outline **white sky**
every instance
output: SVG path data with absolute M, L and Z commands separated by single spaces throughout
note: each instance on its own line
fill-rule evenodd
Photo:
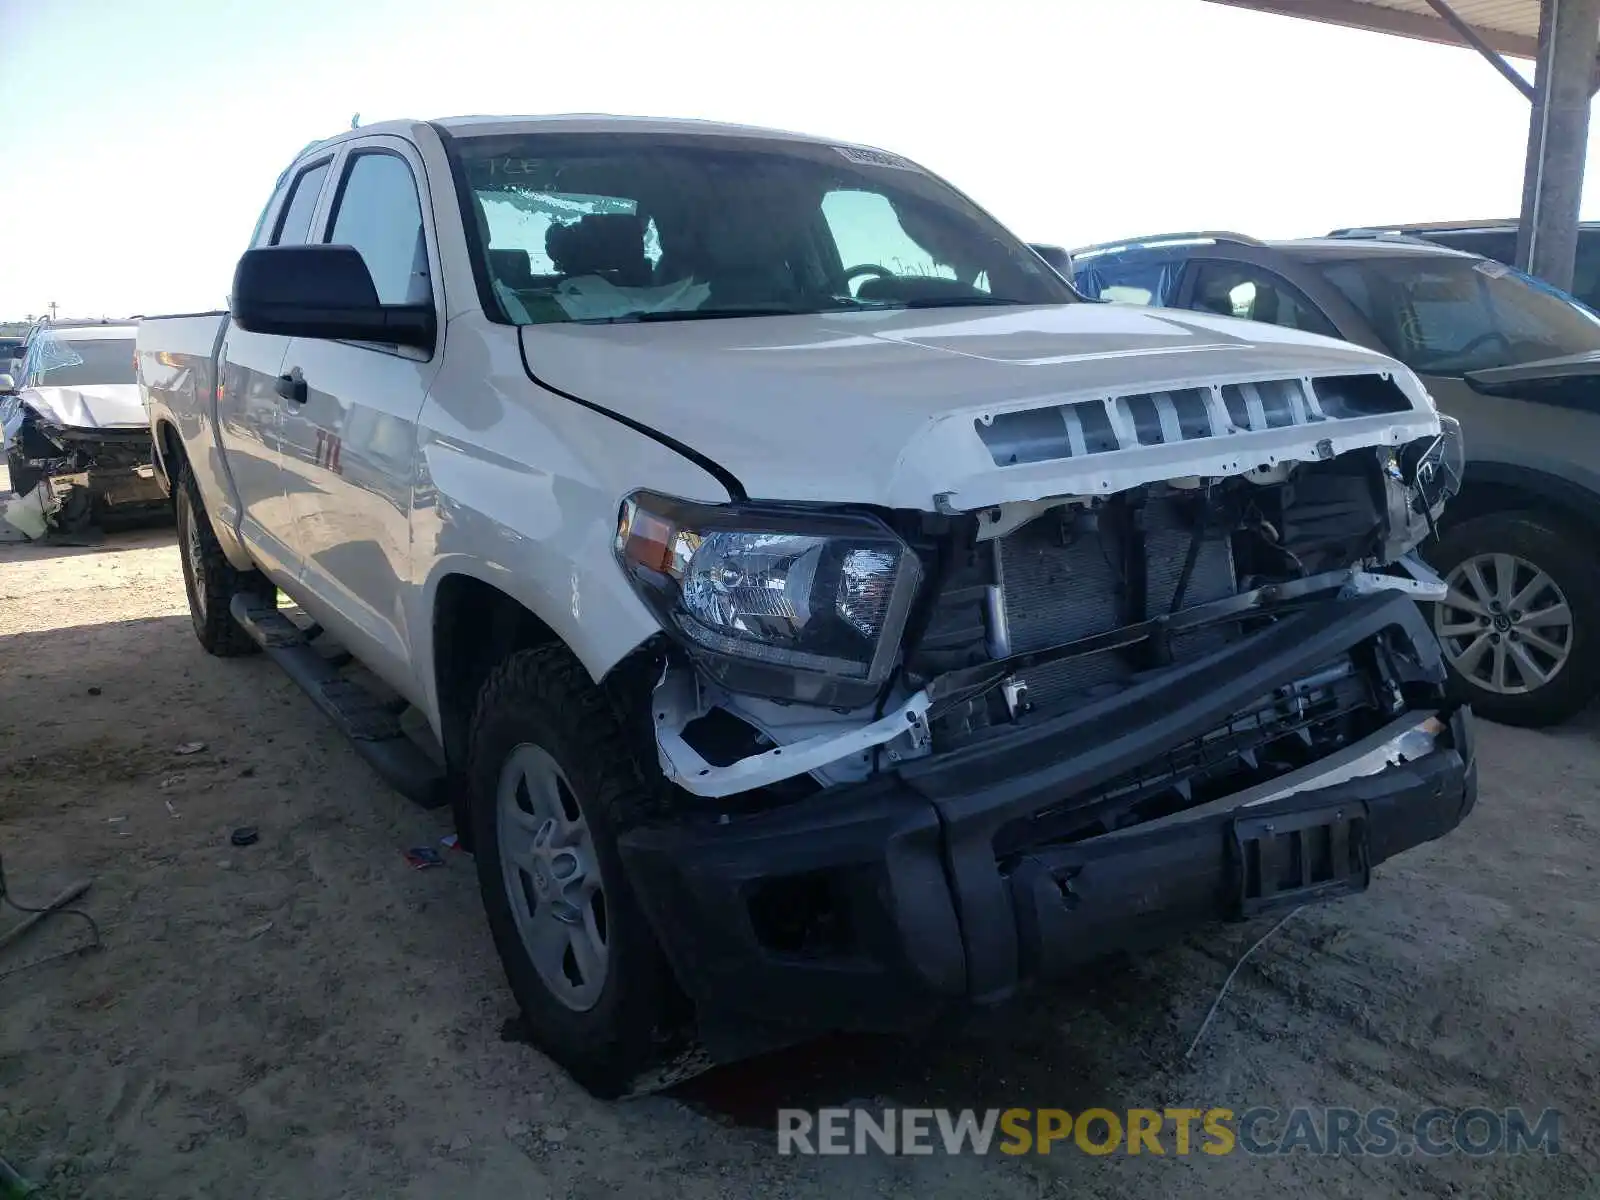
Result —
M 891 148 L 947 177 L 1026 239 L 1070 245 L 1165 230 L 1227 227 L 1262 236 L 1295 236 L 1369 222 L 1509 216 L 1517 211 L 1528 118 L 1526 101 L 1473 52 L 1181 0 L 805 0 L 596 0 L 556 4 L 524 0 L 0 0 L 0 99 L 6 154 L 0 194 L 0 318 L 21 318 L 57 300 L 62 315 L 149 313 L 217 307 L 275 176 L 303 144 L 361 121 L 481 113 L 593 111 L 712 118 L 801 130 Z M 1600 192 L 1585 188 L 1586 216 Z

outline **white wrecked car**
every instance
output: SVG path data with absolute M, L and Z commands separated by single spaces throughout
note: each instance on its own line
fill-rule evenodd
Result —
M 30 536 L 41 536 L 48 527 L 70 532 L 112 518 L 149 516 L 160 512 L 167 502 L 154 473 L 148 421 L 135 377 L 134 361 L 136 325 L 130 322 L 61 322 L 39 328 L 30 339 L 19 379 L 0 375 L 0 431 L 14 498 L 8 502 L 4 518 Z
M 539 1045 L 599 1093 L 652 1087 L 703 1064 L 831 1029 L 909 1031 L 1071 973 L 1087 960 L 1217 919 L 1244 918 L 1365 888 L 1375 864 L 1457 827 L 1477 793 L 1470 716 L 1446 695 L 1440 651 L 1415 601 L 1445 593 L 1412 555 L 1451 490 L 1460 447 L 1414 374 L 1392 359 L 1333 340 L 1236 319 L 1090 303 L 995 220 L 921 166 L 878 150 L 751 128 L 638 118 L 477 118 L 364 127 L 307 148 L 282 175 L 233 278 L 231 313 L 144 320 L 139 359 L 164 477 L 173 488 L 193 628 L 213 655 L 263 649 L 295 677 L 381 775 L 418 800 L 453 805 L 511 988 Z M 377 698 L 316 647 L 338 641 L 394 694 Z M 302 624 L 276 609 L 279 588 L 305 610 Z

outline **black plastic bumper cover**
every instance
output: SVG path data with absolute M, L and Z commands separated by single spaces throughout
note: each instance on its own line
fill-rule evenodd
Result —
M 1365 886 L 1365 870 L 1459 825 L 1476 800 L 1476 775 L 1469 716 L 1457 711 L 1436 752 L 1401 767 L 1251 807 L 1028 852 L 1004 872 L 994 854 L 994 834 L 1007 822 L 1104 781 L 1210 729 L 1234 712 L 1387 628 L 1411 643 L 1428 672 L 1440 672 L 1437 649 L 1414 603 L 1396 592 L 1321 605 L 1104 701 L 1031 723 L 987 742 L 917 763 L 858 787 L 830 790 L 795 805 L 716 823 L 635 828 L 620 839 L 631 881 L 702 1021 L 739 1018 L 807 1030 L 902 1030 L 963 1006 L 1003 1000 L 1029 979 L 1052 976 L 1111 951 L 1148 943 L 1209 920 L 1233 918 Z M 750 915 L 752 891 L 771 880 L 825 877 L 850 932 L 848 954 L 784 953 L 764 943 Z M 1347 867 L 1316 887 L 1275 892 L 1276 865 L 1264 895 L 1241 856 L 1241 838 L 1257 848 L 1274 842 L 1259 826 L 1272 819 L 1334 840 Z

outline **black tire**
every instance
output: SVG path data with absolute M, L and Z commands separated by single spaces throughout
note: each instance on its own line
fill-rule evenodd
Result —
M 1600 567 L 1595 558 L 1595 538 L 1579 528 L 1537 512 L 1495 512 L 1446 527 L 1424 557 L 1444 577 L 1473 557 L 1489 554 L 1512 555 L 1548 575 L 1565 598 L 1572 617 L 1566 661 L 1543 683 L 1524 691 L 1502 692 L 1462 674 L 1451 661 L 1449 639 L 1445 640 L 1453 690 L 1480 716 L 1503 724 L 1539 728 L 1560 723 L 1584 708 L 1593 697 L 1600 677 Z M 1437 631 L 1440 619 L 1440 605 L 1427 606 Z M 1540 659 L 1543 666 L 1554 660 Z
M 532 1041 L 598 1098 L 615 1098 L 683 1052 L 691 1022 L 688 1007 L 625 874 L 616 843 L 618 833 L 644 818 L 656 803 L 650 764 L 642 758 L 607 696 L 565 646 L 548 646 L 515 653 L 491 673 L 480 693 L 470 733 L 468 760 L 472 834 L 481 892 L 493 940 Z M 603 881 L 608 941 L 606 975 L 593 1006 L 580 1012 L 564 1004 L 545 984 L 519 933 L 502 866 L 502 845 L 497 790 L 503 768 L 517 746 L 532 744 L 545 751 L 558 765 L 585 820 Z
M 180 468 L 173 495 L 179 549 L 192 623 L 198 640 L 208 653 L 222 658 L 256 654 L 261 648 L 233 618 L 230 609 L 234 595 L 247 593 L 268 604 L 274 601 L 277 589 L 258 570 L 241 571 L 228 562 L 215 535 L 192 474 L 186 464 Z

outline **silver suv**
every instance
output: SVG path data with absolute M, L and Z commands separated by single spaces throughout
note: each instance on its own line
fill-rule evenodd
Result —
M 1600 518 L 1600 465 L 1592 451 L 1600 436 L 1600 317 L 1551 286 L 1498 262 L 1404 236 L 1370 235 L 1265 242 L 1234 233 L 1172 234 L 1082 248 L 1072 253 L 1074 282 L 1090 298 L 1213 312 L 1335 337 L 1393 355 L 1417 372 L 1443 411 L 1462 421 L 1468 457 L 1464 485 L 1425 554 L 1450 583 L 1449 599 L 1433 607 L 1433 623 L 1457 682 L 1480 714 L 1505 723 L 1540 727 L 1563 720 L 1588 703 L 1600 682 L 1600 566 L 1595 557 Z

